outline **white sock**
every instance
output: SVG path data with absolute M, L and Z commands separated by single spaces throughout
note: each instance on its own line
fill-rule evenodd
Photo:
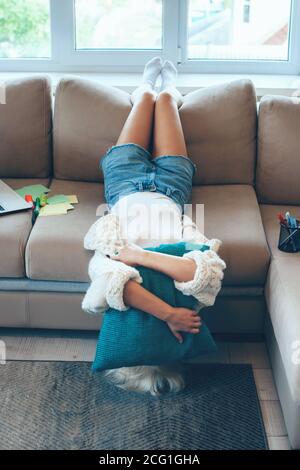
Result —
M 176 68 L 172 62 L 167 60 L 168 61 L 165 61 L 162 68 L 161 73 L 162 82 L 160 91 L 169 91 L 177 102 L 179 108 L 183 103 L 183 97 L 179 91 L 176 87 L 177 70 Z
M 158 77 L 160 75 L 162 67 L 162 61 L 161 57 L 155 57 L 149 61 L 145 66 L 144 72 L 143 75 L 143 83 L 150 83 L 152 87 L 153 88 L 154 88 Z
M 170 86 L 175 86 L 175 84 L 177 76 L 177 70 L 174 64 L 170 61 L 166 60 L 163 65 L 162 69 L 161 70 L 161 76 L 162 80 L 161 89 L 162 90 Z
M 158 77 L 160 75 L 162 66 L 162 61 L 160 57 L 155 57 L 148 62 L 145 66 L 143 74 L 142 83 L 131 95 L 131 101 L 134 105 L 135 100 L 140 97 L 145 90 L 153 91 Z

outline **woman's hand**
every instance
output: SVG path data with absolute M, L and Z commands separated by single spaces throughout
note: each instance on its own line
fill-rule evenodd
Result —
M 115 255 L 111 256 L 111 259 L 122 262 L 129 266 L 133 266 L 131 267 L 137 266 L 141 264 L 142 258 L 144 251 L 142 248 L 136 245 L 132 244 L 129 244 L 119 250 L 117 250 Z
M 181 344 L 183 341 L 182 335 L 178 332 L 182 331 L 194 334 L 198 334 L 200 331 L 200 327 L 202 323 L 200 317 L 196 311 L 191 310 L 184 308 L 173 308 L 171 314 L 167 317 L 166 321 L 171 331 Z

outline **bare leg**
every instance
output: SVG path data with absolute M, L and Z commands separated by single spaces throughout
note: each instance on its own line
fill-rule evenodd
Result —
M 153 158 L 164 155 L 178 155 L 187 156 L 187 150 L 183 131 L 178 108 L 178 104 L 176 100 L 167 90 L 160 92 L 156 101 L 154 122 L 153 143 Z
M 146 89 L 138 95 L 136 98 L 131 111 L 122 130 L 116 145 L 131 143 L 134 143 L 139 145 L 148 150 L 151 139 L 153 124 L 154 113 L 156 98 L 156 93 L 150 90 L 151 89 Z
M 160 57 L 153 57 L 145 66 L 141 85 L 131 94 L 131 100 L 133 107 L 129 115 L 118 140 L 116 145 L 120 145 L 130 143 L 134 143 L 139 145 L 146 149 L 148 149 L 150 142 L 152 145 L 152 136 L 153 126 L 154 110 L 157 94 L 154 90 L 154 86 L 161 71 L 162 65 L 162 61 Z

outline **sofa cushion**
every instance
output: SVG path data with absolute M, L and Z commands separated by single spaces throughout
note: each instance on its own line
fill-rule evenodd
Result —
M 40 178 L 49 177 L 51 170 L 51 165 L 52 151 L 51 147 L 52 131 L 52 105 L 50 88 L 50 84 L 47 78 L 43 77 L 33 77 L 14 81 L 6 82 L 6 104 L 1 106 L 0 115 L 0 177 L 15 178 Z
M 194 184 L 253 184 L 256 150 L 257 111 L 256 106 L 256 95 L 252 82 L 245 80 L 240 80 L 231 83 L 207 88 L 190 93 L 184 97 L 184 103 L 180 110 L 180 115 L 183 127 L 189 155 L 198 167 L 198 171 L 194 178 Z
M 99 160 L 108 148 L 116 143 L 123 126 L 132 107 L 129 94 L 117 88 L 106 86 L 88 80 L 68 78 L 61 80 L 56 90 L 54 130 L 54 173 L 56 178 L 95 182 L 104 180 L 99 168 Z
M 268 205 L 261 205 L 262 218 L 271 252 L 271 263 L 265 290 L 266 299 L 274 332 L 285 368 L 291 392 L 294 400 L 299 403 L 300 399 L 300 318 L 299 312 L 300 300 L 299 280 L 300 278 L 300 253 L 296 253 L 290 254 L 282 252 L 278 249 L 279 225 L 277 218 L 278 213 L 292 209 L 286 206 Z M 293 207 L 291 212 L 300 220 L 300 207 Z
M 286 204 L 300 204 L 300 187 L 299 183 L 300 167 L 300 159 L 299 155 L 300 141 L 300 99 L 284 97 L 277 97 L 267 96 L 262 99 L 259 112 L 259 125 L 257 179 L 257 190 L 259 201 L 263 203 Z
M 220 255 L 227 265 L 224 278 L 223 285 L 228 286 L 259 286 L 264 285 L 269 264 L 269 253 L 256 196 L 252 186 L 244 185 L 211 186 L 194 187 L 192 197 L 192 204 L 204 204 L 204 226 L 200 228 L 208 238 L 218 238 L 224 242 L 220 250 Z
M 23 211 L 4 215 L 0 217 L 0 250 L 1 254 L 0 273 L 0 277 L 21 278 L 25 276 L 25 248 L 28 237 L 32 228 L 31 217 L 31 210 Z M 47 186 L 50 180 L 46 179 L 3 179 L 3 181 L 14 189 L 20 188 L 26 185 L 35 184 L 43 184 Z
M 253 184 L 256 148 L 256 135 L 257 119 L 255 90 L 251 82 L 246 79 L 194 92 L 185 96 L 183 105 L 180 110 L 180 114 L 186 138 L 189 155 L 200 169 L 194 180 L 194 184 L 226 184 L 230 183 Z M 93 182 L 104 180 L 99 168 L 99 159 L 109 147 L 115 144 L 132 107 L 129 94 L 117 88 L 106 86 L 88 80 L 69 78 L 61 80 L 56 91 L 54 130 L 54 169 L 56 178 L 88 181 Z
M 88 264 L 93 253 L 84 249 L 83 244 L 83 238 L 90 227 L 97 219 L 96 213 L 98 206 L 103 203 L 103 185 L 98 183 L 75 182 L 71 181 L 53 180 L 50 187 L 52 195 L 59 194 L 71 195 L 76 194 L 80 204 L 76 204 L 74 210 L 70 211 L 65 215 L 46 217 L 38 217 L 29 238 L 26 248 L 26 272 L 28 277 L 32 279 L 49 280 L 80 281 L 89 281 L 88 270 Z

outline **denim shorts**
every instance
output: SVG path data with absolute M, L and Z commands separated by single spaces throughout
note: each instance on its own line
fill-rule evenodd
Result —
M 137 144 L 130 144 L 117 145 L 110 148 L 101 159 L 100 163 L 104 176 L 105 198 L 109 207 L 111 207 L 123 196 L 142 191 L 158 192 L 168 196 L 183 209 L 184 205 L 188 203 L 190 199 L 192 188 L 192 181 L 196 168 L 195 164 L 186 156 L 163 155 L 152 159 L 151 153 Z

